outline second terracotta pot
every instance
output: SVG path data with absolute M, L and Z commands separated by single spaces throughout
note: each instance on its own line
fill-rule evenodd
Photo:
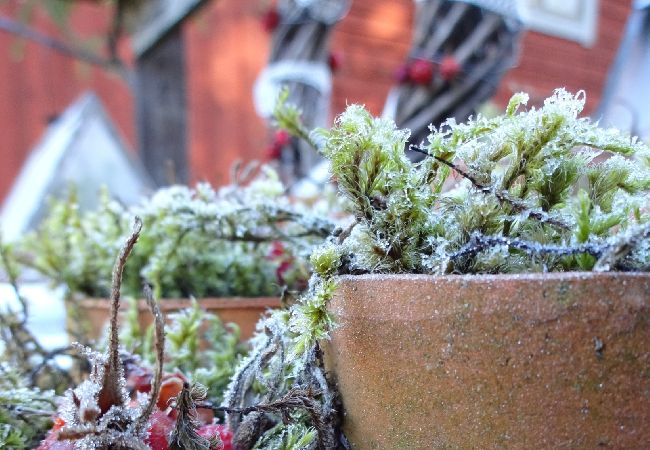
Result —
M 330 307 L 340 325 L 325 344 L 326 364 L 339 389 L 345 411 L 344 430 L 354 448 L 359 449 L 519 449 L 594 448 L 639 449 L 650 448 L 650 274 L 566 273 L 507 276 L 348 276 L 340 278 Z
M 248 298 L 230 297 L 228 298 L 207 298 L 197 300 L 200 306 L 208 312 L 217 315 L 223 323 L 233 322 L 239 326 L 242 340 L 250 338 L 255 330 L 255 326 L 262 314 L 271 309 L 281 307 L 280 299 L 275 297 Z M 87 321 L 89 326 L 89 334 L 92 339 L 100 336 L 108 320 L 110 305 L 107 299 L 82 299 L 77 302 L 81 317 Z M 172 313 L 191 306 L 191 299 L 161 299 L 159 303 L 161 310 L 166 316 Z M 138 319 L 143 329 L 150 325 L 153 320 L 145 301 L 140 301 L 138 305 Z

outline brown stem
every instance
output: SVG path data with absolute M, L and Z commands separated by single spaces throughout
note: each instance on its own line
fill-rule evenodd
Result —
M 122 377 L 122 365 L 119 353 L 118 320 L 118 315 L 120 300 L 120 291 L 124 267 L 129 256 L 140 234 L 142 226 L 142 222 L 140 218 L 136 217 L 134 223 L 133 231 L 123 246 L 117 259 L 113 270 L 112 279 L 112 285 L 110 299 L 111 307 L 109 337 L 108 360 L 104 372 L 102 383 L 102 387 L 98 395 L 98 404 L 103 414 L 114 405 L 123 405 L 124 401 L 122 394 L 122 387 L 120 382 Z
M 153 297 L 153 294 L 150 286 L 145 283 L 144 290 L 144 297 L 151 312 L 154 318 L 154 324 L 156 360 L 156 366 L 154 372 L 154 377 L 151 386 L 151 390 L 148 402 L 137 421 L 136 428 L 138 432 L 144 428 L 156 405 L 160 392 L 162 380 L 164 359 L 165 338 L 164 325 L 165 324 L 164 317 L 157 303 Z

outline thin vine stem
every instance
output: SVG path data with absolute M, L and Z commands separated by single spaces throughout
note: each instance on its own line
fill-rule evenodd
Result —
M 602 244 L 586 243 L 574 246 L 556 245 L 547 245 L 514 238 L 499 236 L 488 236 L 477 233 L 472 235 L 468 243 L 455 252 L 448 256 L 451 262 L 462 257 L 475 255 L 482 251 L 493 247 L 502 246 L 519 250 L 531 255 L 539 254 L 540 255 L 544 254 L 558 256 L 567 256 L 583 254 L 588 254 L 599 258 L 610 246 L 610 244 Z

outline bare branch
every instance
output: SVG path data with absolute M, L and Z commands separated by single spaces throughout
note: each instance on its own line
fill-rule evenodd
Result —
M 4 16 L 0 16 L 0 30 L 20 37 L 36 43 L 64 55 L 104 69 L 112 71 L 117 73 L 128 79 L 128 74 L 123 64 L 118 60 L 112 58 L 108 59 L 94 53 L 81 48 L 75 47 L 60 40 L 47 35 L 24 24 Z

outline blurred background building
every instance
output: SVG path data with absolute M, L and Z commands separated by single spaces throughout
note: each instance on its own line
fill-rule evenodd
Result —
M 265 159 L 271 135 L 266 125 L 256 112 L 252 94 L 255 81 L 268 62 L 271 45 L 268 18 L 269 3 L 258 0 L 215 0 L 205 2 L 172 33 L 173 42 L 166 51 L 173 53 L 172 64 L 182 63 L 185 90 L 184 133 L 176 137 L 186 143 L 187 173 L 181 174 L 180 181 L 207 180 L 216 184 L 227 183 L 230 166 L 237 160 Z M 87 91 L 94 91 L 130 152 L 139 147 L 136 120 L 137 100 L 124 78 L 7 31 L 7 27 L 0 26 L 0 128 L 2 135 L 0 142 L 0 200 L 6 197 L 29 153 L 53 121 Z M 626 23 L 633 7 L 633 0 L 524 0 L 522 14 L 528 28 L 521 43 L 518 60 L 501 81 L 491 102 L 500 109 L 512 93 L 523 90 L 529 92 L 533 105 L 549 95 L 555 87 L 565 87 L 573 92 L 582 89 L 587 92 L 586 114 L 593 113 L 600 104 L 608 74 L 623 38 Z M 398 69 L 403 65 L 411 46 L 415 4 L 412 0 L 353 0 L 345 16 L 332 31 L 329 49 L 336 59 L 332 78 L 330 116 L 342 111 L 348 103 L 362 103 L 375 115 L 381 114 Z M 97 32 L 111 26 L 106 3 L 76 0 L 67 22 L 85 49 L 97 48 Z M 48 36 L 66 37 L 45 9 L 35 9 L 28 26 Z M 0 2 L 0 17 L 17 19 L 23 1 Z M 133 45 L 123 39 L 116 50 L 128 60 L 133 58 Z

